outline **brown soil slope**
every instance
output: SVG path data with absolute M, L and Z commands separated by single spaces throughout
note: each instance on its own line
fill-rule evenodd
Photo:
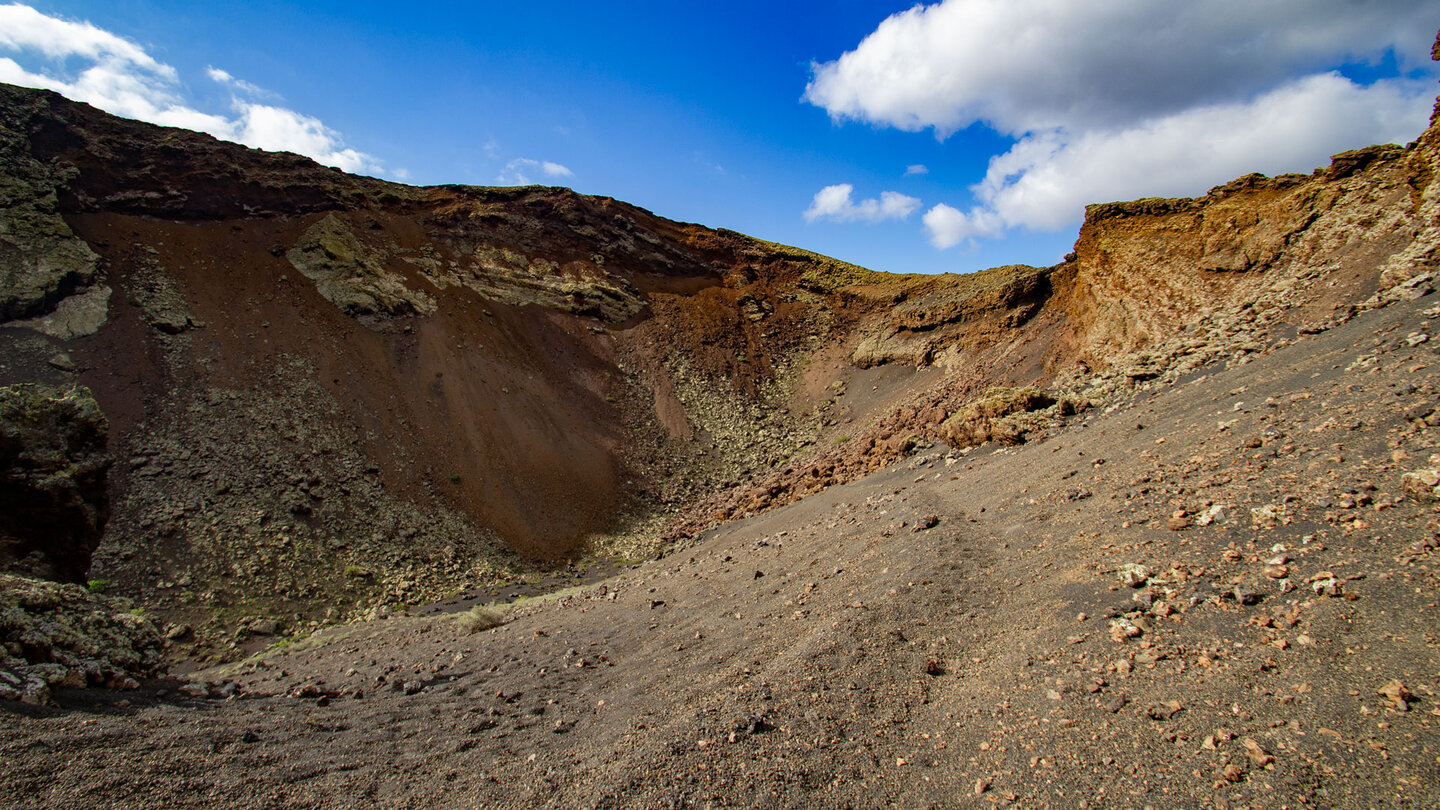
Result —
M 558 189 L 413 188 L 339 173 L 292 155 L 262 153 L 187 132 L 124 121 L 43 92 L 0 87 L 7 210 L 0 382 L 82 383 L 93 390 L 111 424 L 111 520 L 91 571 L 166 618 L 195 626 L 213 654 L 232 655 L 257 616 L 296 631 L 309 619 L 359 614 L 378 602 L 414 603 L 511 579 L 587 552 L 640 558 L 722 520 L 774 507 L 870 472 L 933 442 L 1036 438 L 1075 409 L 1156 387 L 1217 359 L 1236 363 L 1347 318 L 1357 304 L 1416 294 L 1434 271 L 1436 129 L 1411 146 L 1362 149 L 1309 176 L 1247 177 L 1197 200 L 1151 200 L 1091 207 L 1073 258 L 1053 268 L 1004 267 L 971 276 L 886 276 L 735 233 L 668 221 L 626 204 Z M 1049 387 L 1046 410 L 975 405 L 995 385 Z
M 472 633 L 452 616 L 394 618 L 327 630 L 301 643 L 201 677 L 207 682 L 127 693 L 60 691 L 58 707 L 15 707 L 0 733 L 4 803 L 18 807 L 144 806 L 327 807 L 1082 807 L 1426 807 L 1440 802 L 1440 567 L 1440 512 L 1408 471 L 1438 462 L 1440 363 L 1431 340 L 1440 319 L 1435 294 L 1362 313 L 1342 325 L 1230 368 L 1219 362 L 1103 414 L 1094 410 L 1040 442 L 961 453 L 937 449 L 850 484 L 724 527 L 616 579 L 511 609 L 505 625 Z
M 522 573 L 532 562 L 570 558 L 605 536 L 630 531 L 671 504 L 796 450 L 805 420 L 784 415 L 785 381 L 815 347 L 876 304 L 841 288 L 879 275 L 793 249 L 658 218 L 633 206 L 558 189 L 410 188 L 335 172 L 294 156 L 261 153 L 192 133 L 124 121 L 46 93 L 7 87 L 0 91 L 8 185 L 6 312 L 0 382 L 83 383 L 94 391 L 112 425 L 114 516 L 94 572 L 156 608 L 196 617 L 225 606 L 283 618 L 378 601 L 416 601 Z M 879 286 L 900 289 L 930 281 L 885 278 Z M 773 424 L 773 435 L 755 437 L 752 423 Z M 653 541 L 619 552 L 651 553 Z
M 359 614 L 377 602 L 417 602 L 522 576 L 540 561 L 566 561 L 586 551 L 648 557 L 669 540 L 848 481 L 932 442 L 1036 437 L 1072 410 L 1165 383 L 1218 358 L 1237 362 L 1343 319 L 1372 294 L 1412 295 L 1433 268 L 1435 130 L 1410 146 L 1356 150 L 1310 176 L 1246 177 L 1196 200 L 1149 200 L 1092 207 L 1072 258 L 1055 268 L 999 268 L 966 277 L 893 277 L 732 233 L 672 222 L 614 200 L 551 189 L 414 188 L 338 173 L 296 156 L 261 153 L 201 135 L 124 121 L 44 92 L 0 88 L 7 200 L 5 326 L 0 328 L 0 382 L 85 383 L 111 421 L 111 521 L 91 572 L 231 655 L 257 616 L 298 631 L 308 618 Z M 1057 405 L 970 425 L 967 409 L 995 385 L 1050 387 Z

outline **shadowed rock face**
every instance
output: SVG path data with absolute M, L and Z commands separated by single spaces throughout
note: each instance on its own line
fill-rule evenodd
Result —
M 54 393 L 31 385 L 0 387 L 0 501 L 6 505 L 0 512 L 0 568 L 63 582 L 83 582 L 94 551 L 99 544 L 107 515 L 106 474 L 113 460 L 106 451 L 107 423 L 91 393 L 83 388 Z
M 57 190 L 73 178 L 73 170 L 38 160 L 29 154 L 29 142 L 24 131 L 10 126 L 0 128 L 0 322 L 39 316 L 53 311 L 61 300 L 92 282 L 97 271 L 98 257 L 84 241 L 76 237 L 59 212 Z M 33 96 L 16 101 L 7 111 L 11 120 L 33 114 L 39 103 Z

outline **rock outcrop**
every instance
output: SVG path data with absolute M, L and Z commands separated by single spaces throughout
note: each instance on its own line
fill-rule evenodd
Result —
M 0 569 L 67 582 L 83 582 L 93 554 L 100 542 L 108 510 L 105 478 L 113 460 L 106 448 L 108 424 L 89 390 L 48 391 L 33 385 L 0 387 L 0 501 L 6 505 L 0 512 Z
M 0 573 L 0 701 L 17 700 L 38 705 L 50 702 L 56 689 L 95 687 L 137 689 L 141 679 L 151 677 L 163 670 L 162 638 L 157 628 L 128 602 L 93 593 L 79 585 L 52 582 Z
M 61 189 L 75 178 L 73 168 L 48 163 L 31 156 L 28 127 L 42 104 L 34 97 L 7 104 L 5 125 L 0 126 L 0 323 L 50 315 L 63 300 L 91 284 L 97 276 L 99 258 L 86 242 L 77 237 L 61 215 L 58 198 Z M 70 326 L 63 330 L 66 337 L 93 332 L 88 320 L 85 326 Z

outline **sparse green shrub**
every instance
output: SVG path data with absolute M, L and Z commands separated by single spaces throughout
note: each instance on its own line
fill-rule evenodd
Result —
M 452 473 L 449 477 L 450 482 L 453 484 L 459 484 L 461 480 L 461 475 L 458 473 Z
M 87 588 L 90 593 L 99 594 L 104 593 L 110 584 L 108 580 L 101 578 L 92 579 L 87 582 Z

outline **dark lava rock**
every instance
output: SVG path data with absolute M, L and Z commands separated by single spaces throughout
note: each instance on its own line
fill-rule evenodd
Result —
M 103 531 L 108 511 L 106 476 L 113 459 L 106 451 L 108 423 L 90 391 L 80 386 L 61 392 L 29 384 L 0 388 L 0 503 L 7 505 L 0 512 L 0 569 L 61 581 L 82 582 Z

